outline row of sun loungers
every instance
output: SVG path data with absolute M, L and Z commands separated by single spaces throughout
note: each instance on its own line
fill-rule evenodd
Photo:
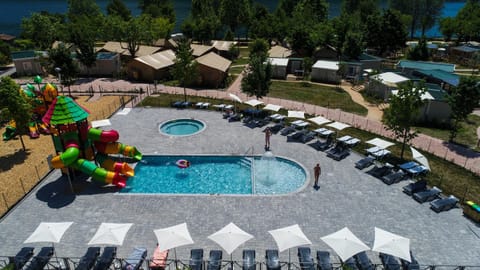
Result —
M 403 192 L 413 197 L 418 203 L 430 202 L 430 208 L 436 212 L 447 211 L 455 207 L 459 201 L 455 196 L 451 195 L 444 198 L 439 198 L 442 190 L 436 187 L 428 188 L 426 181 L 422 179 L 416 182 L 413 182 L 404 187 L 403 188 Z

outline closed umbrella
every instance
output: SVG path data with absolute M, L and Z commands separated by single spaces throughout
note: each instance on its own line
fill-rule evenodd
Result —
M 175 263 L 177 267 L 176 247 L 182 246 L 194 243 L 194 242 L 188 230 L 186 223 L 182 223 L 177 225 L 165 228 L 154 230 L 154 235 L 155 233 L 157 239 L 159 250 L 164 251 L 173 248 L 175 256 Z
M 374 244 L 372 250 L 375 251 L 385 253 L 400 258 L 409 262 L 411 262 L 410 249 L 410 239 L 397 235 L 379 228 L 375 227 L 375 237 Z
M 415 148 L 411 147 L 410 148 L 412 153 L 413 159 L 414 159 L 420 163 L 424 166 L 430 171 L 430 168 L 429 163 L 427 158 L 417 150 Z
M 282 228 L 268 231 L 274 239 L 277 245 L 280 252 L 281 252 L 287 249 L 289 250 L 289 269 L 290 267 L 290 248 L 291 248 L 303 245 L 309 245 L 313 243 L 309 240 L 306 236 L 301 229 L 298 224 L 294 224 L 296 225 L 289 226 Z
M 341 259 L 343 261 L 345 261 L 356 254 L 363 251 L 371 249 L 366 245 L 357 237 L 346 227 L 338 231 L 329 235 L 320 238 L 324 241 L 324 242 L 334 250 Z
M 253 235 L 249 234 L 241 229 L 233 223 L 230 223 L 218 231 L 207 237 L 212 240 L 218 244 L 231 256 L 232 268 L 233 270 L 232 252 L 239 246 L 245 242 L 253 238 Z
M 101 223 L 96 233 L 88 243 L 88 245 L 113 245 L 122 246 L 123 242 L 126 235 L 133 224 L 131 223 Z
M 289 109 L 287 117 L 288 116 L 290 118 L 296 118 L 305 119 L 304 112 L 302 111 L 290 111 Z

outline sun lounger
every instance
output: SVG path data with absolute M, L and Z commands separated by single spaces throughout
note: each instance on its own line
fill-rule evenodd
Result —
M 275 114 L 277 115 L 272 115 L 270 118 L 274 121 L 281 121 L 285 119 L 286 117 L 285 115 Z
M 302 136 L 299 140 L 300 142 L 305 143 L 306 143 L 314 139 L 316 135 L 316 133 L 312 131 L 308 131 L 307 133 Z
M 438 212 L 447 211 L 455 207 L 456 205 L 459 201 L 455 196 L 451 195 L 449 197 L 445 198 L 437 199 L 431 202 L 430 203 L 431 209 L 438 213 Z
M 387 163 L 388 164 L 386 164 L 382 166 L 376 166 L 368 171 L 367 173 L 377 178 L 381 178 L 380 179 L 384 176 L 390 174 L 393 170 L 393 166 Z
M 354 138 L 348 135 L 345 135 L 337 139 L 337 141 L 345 142 Z
M 160 270 L 165 269 L 167 263 L 168 253 L 169 251 L 167 250 L 161 251 L 158 245 L 154 251 L 154 252 L 149 264 L 149 268 L 155 270 Z
M 409 161 L 411 162 L 407 162 L 400 165 L 398 167 L 404 170 L 405 170 L 418 166 L 419 164 L 413 161 Z
M 305 130 L 299 130 L 301 131 L 296 131 L 296 132 L 288 136 L 287 137 L 287 141 L 299 141 L 301 137 L 307 133 L 309 131 Z
M 335 147 L 327 151 L 327 157 L 329 157 L 335 160 L 339 161 L 344 158 L 348 156 L 350 154 L 350 150 L 347 148 L 338 144 Z
M 255 250 L 243 250 L 243 260 L 242 269 L 245 270 L 255 270 L 256 268 L 255 254 Z
M 40 251 L 38 253 L 31 261 L 27 266 L 26 269 L 29 270 L 34 270 L 43 269 L 47 264 L 51 258 L 54 254 L 54 248 L 52 247 L 42 247 Z
M 435 186 L 430 189 L 423 191 L 418 192 L 413 194 L 413 197 L 417 202 L 422 203 L 436 199 L 442 191 L 438 188 Z
M 202 270 L 203 268 L 203 249 L 192 249 L 190 253 L 190 255 L 189 268 L 192 270 Z
M 94 265 L 100 253 L 101 248 L 99 247 L 89 247 L 86 252 L 81 258 L 78 264 L 75 269 L 78 270 L 90 270 Z
M 280 270 L 281 268 L 280 262 L 279 259 L 278 250 L 266 250 L 266 255 L 265 257 L 267 270 Z
M 309 144 L 312 147 L 318 151 L 324 151 L 332 147 L 333 143 L 333 138 L 329 137 L 324 141 L 317 140 L 316 142 Z
M 224 104 L 216 104 L 212 106 L 218 110 L 224 110 L 224 109 L 226 105 Z
M 330 260 L 330 256 L 329 252 L 325 251 L 317 251 L 316 258 L 317 256 L 317 269 L 320 270 L 332 270 L 333 268 L 333 267 Z
M 410 168 L 405 170 L 413 176 L 416 176 L 420 174 L 426 173 L 428 170 L 428 168 L 422 165 L 421 165 Z
M 313 259 L 311 255 L 311 251 L 309 247 L 299 247 L 298 250 L 298 257 L 300 265 L 300 268 L 303 270 L 315 270 L 314 263 Z
M 281 135 L 286 136 L 292 133 L 296 130 L 294 126 L 288 126 L 284 128 L 280 131 L 280 133 Z
M 385 149 L 381 149 L 381 150 L 371 153 L 370 154 L 374 156 L 377 159 L 381 159 L 385 157 L 391 153 L 390 151 Z
M 400 261 L 401 261 L 402 268 L 405 270 L 419 270 L 420 268 L 420 266 L 418 262 L 414 256 L 413 255 L 411 251 L 410 252 L 411 262 L 409 262 L 405 260 L 401 259 Z
M 404 187 L 403 188 L 403 192 L 409 195 L 411 195 L 418 192 L 426 190 L 427 186 L 427 184 L 426 180 L 423 179 L 415 182 L 413 182 Z
M 240 121 L 241 119 L 241 115 L 237 113 L 236 113 L 232 115 L 228 118 L 229 123 L 230 122 Z
M 346 261 L 342 263 L 345 269 L 354 270 L 358 270 L 358 269 L 355 259 L 352 257 L 351 257 L 346 260 Z
M 361 142 L 361 140 L 357 138 L 350 138 L 352 139 L 342 142 L 349 147 L 353 147 L 359 143 Z
M 384 148 L 377 147 L 379 146 L 376 146 L 366 149 L 366 152 L 369 154 L 371 154 L 379 151 L 383 149 Z
M 366 252 L 362 251 L 364 252 L 357 253 L 354 257 L 355 260 L 358 268 L 361 270 L 374 270 L 375 268 L 372 263 L 372 262 L 368 257 L 366 253 Z
M 125 264 L 123 268 L 125 270 L 138 270 L 142 265 L 147 255 L 147 249 L 143 248 L 135 247 L 131 253 L 125 261 Z
M 405 178 L 406 176 L 405 172 L 401 171 L 403 170 L 398 170 L 400 171 L 389 173 L 391 174 L 386 175 L 381 178 L 384 183 L 388 185 L 390 185 L 396 183 L 397 183 Z
M 200 108 L 205 109 L 209 108 L 209 107 L 211 104 L 207 102 L 204 102 Z
M 116 256 L 117 248 L 112 246 L 108 246 L 110 247 L 105 247 L 94 268 L 96 270 L 104 270 L 109 269 L 109 268 Z
M 210 252 L 208 261 L 207 266 L 207 270 L 219 270 L 221 269 L 222 255 L 223 254 L 221 250 L 211 250 Z
M 183 102 L 184 101 L 174 101 L 176 102 L 172 102 L 171 106 L 177 108 L 181 107 L 181 106 Z
M 23 267 L 29 260 L 33 255 L 34 253 L 34 248 L 32 247 L 22 247 L 19 252 L 13 257 L 13 261 L 10 261 L 11 264 L 14 264 L 14 270 L 19 270 L 23 268 Z
M 271 132 L 274 134 L 278 133 L 279 131 L 285 127 L 286 126 L 282 123 L 278 123 L 270 127 Z
M 195 105 L 195 107 L 200 108 L 202 108 L 203 104 L 203 102 L 197 102 Z
M 401 268 L 400 264 L 398 261 L 395 257 L 388 254 L 382 253 L 380 253 L 379 256 L 383 265 L 385 270 L 400 270 Z
M 301 120 L 297 120 L 297 121 L 292 122 L 292 125 L 296 127 L 297 128 L 304 128 L 308 126 L 309 124 L 310 123 Z
M 355 168 L 362 169 L 366 168 L 373 164 L 375 160 L 375 158 L 371 156 L 368 156 L 360 160 L 355 163 Z

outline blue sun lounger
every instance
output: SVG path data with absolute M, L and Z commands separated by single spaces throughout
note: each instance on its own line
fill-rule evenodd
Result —
M 346 268 L 344 269 L 354 270 L 358 270 L 359 268 L 357 266 L 355 259 L 352 257 L 348 258 L 345 262 L 342 262 L 342 265 Z
M 317 256 L 317 270 L 332 270 L 333 268 L 332 264 L 330 260 L 330 253 L 327 251 L 317 251 L 316 258 Z
M 298 250 L 298 254 L 297 252 L 299 262 L 300 264 L 300 268 L 303 270 L 315 270 L 314 263 L 313 259 L 311 255 L 311 251 L 309 247 L 299 247 Z
M 402 180 L 406 177 L 406 173 L 404 171 L 400 170 L 399 171 L 391 173 L 382 177 L 382 180 L 385 184 L 390 185 L 396 183 L 397 183 Z
M 51 258 L 54 254 L 54 248 L 52 247 L 42 247 L 38 254 L 37 254 L 27 266 L 26 270 L 34 270 L 43 269 L 48 263 Z
M 362 169 L 366 168 L 373 164 L 375 160 L 375 158 L 371 156 L 366 156 L 368 157 L 363 158 L 355 163 L 355 168 Z
M 380 253 L 379 256 L 383 265 L 385 270 L 400 270 L 401 268 L 401 266 L 396 257 L 384 253 Z
M 410 252 L 411 262 L 405 261 L 407 260 L 400 259 L 402 267 L 405 270 L 420 270 L 420 266 L 418 262 L 414 256 L 413 255 L 411 250 Z
M 245 270 L 255 270 L 256 268 L 255 254 L 255 250 L 243 250 L 243 260 L 242 269 Z
M 431 202 L 430 201 L 430 205 L 431 209 L 438 213 L 443 211 L 447 211 L 455 207 L 458 202 L 459 202 L 458 198 L 452 195 L 448 196 L 450 197 L 445 198 L 437 199 Z
M 265 257 L 267 270 L 279 270 L 281 269 L 281 265 L 279 259 L 278 250 L 273 250 L 269 249 L 271 250 L 266 250 L 266 255 Z
M 423 179 L 416 182 L 413 182 L 404 187 L 403 188 L 403 192 L 410 196 L 415 193 L 426 190 L 427 186 L 427 184 L 426 180 Z
M 116 256 L 117 248 L 112 246 L 108 246 L 110 247 L 105 247 L 96 264 L 94 268 L 96 270 L 104 270 L 109 269 L 109 268 Z
M 203 249 L 192 249 L 190 252 L 190 257 L 189 266 L 191 270 L 202 270 L 203 268 Z
M 374 270 L 375 268 L 372 263 L 372 262 L 367 255 L 364 251 L 354 255 L 354 258 L 356 262 L 359 269 L 364 270 Z
M 435 186 L 430 189 L 423 191 L 418 192 L 413 194 L 413 197 L 417 202 L 422 203 L 436 199 L 442 191 L 442 190 Z
M 222 255 L 222 251 L 220 250 L 211 250 L 210 252 L 208 261 L 207 266 L 207 270 L 219 270 L 221 269 Z
M 147 255 L 147 249 L 143 248 L 135 247 L 131 253 L 125 261 L 125 265 L 123 269 L 126 270 L 137 270 L 142 267 L 142 265 Z
M 78 264 L 75 269 L 78 270 L 90 270 L 94 265 L 100 253 L 101 248 L 99 247 L 89 247 L 86 252 L 81 258 Z
M 419 164 L 413 161 L 409 161 L 411 162 L 407 162 L 399 165 L 398 167 L 404 170 L 405 170 L 418 166 Z
M 22 269 L 23 267 L 29 260 L 33 255 L 34 253 L 34 248 L 32 247 L 22 247 L 19 252 L 13 257 L 13 261 L 11 261 L 9 262 L 14 264 L 14 269 L 17 270 Z

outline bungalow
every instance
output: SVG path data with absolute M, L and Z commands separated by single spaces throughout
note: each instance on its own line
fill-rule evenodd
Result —
M 341 77 L 338 73 L 340 67 L 339 66 L 340 63 L 337 61 L 331 61 L 319 60 L 312 66 L 311 79 L 312 81 L 328 83 L 340 83 L 341 79 Z
M 178 46 L 177 42 L 171 38 L 169 39 L 161 38 L 163 39 L 158 39 L 158 40 L 154 42 L 154 46 L 161 47 L 161 48 L 167 50 L 165 49 L 170 49 L 175 50 Z
M 109 41 L 98 51 L 105 52 L 110 52 L 117 53 L 121 55 L 122 59 L 130 59 L 131 55 L 128 49 L 127 48 L 127 44 L 123 42 L 117 42 Z M 162 48 L 154 46 L 139 45 L 138 50 L 135 54 L 135 57 L 138 57 L 150 55 L 154 54 L 162 50 Z
M 214 40 L 212 41 L 212 45 L 214 48 L 214 52 L 223 57 L 229 58 L 230 56 L 230 49 L 238 44 L 237 43 L 236 41 L 228 41 L 218 40 Z
M 428 62 L 416 61 L 402 60 L 397 63 L 397 69 L 403 73 L 423 79 L 427 82 L 436 84 L 441 85 L 443 89 L 448 89 L 452 86 L 458 86 L 460 78 L 459 76 L 453 73 L 455 70 L 455 65 L 447 63 Z
M 462 64 L 466 66 L 470 65 L 472 61 L 471 60 L 475 54 L 479 53 L 480 51 L 480 47 L 475 46 L 468 44 L 464 45 L 463 45 L 451 48 L 450 51 L 449 56 L 451 61 L 457 62 Z
M 357 60 L 348 60 L 342 63 L 345 65 L 344 77 L 348 80 L 356 84 L 362 79 L 364 74 L 364 70 L 377 70 L 381 69 L 383 59 L 375 56 L 364 53 L 362 53 Z
M 278 45 L 274 45 L 276 46 L 271 47 L 269 51 L 268 50 L 269 57 L 274 58 L 288 58 L 292 56 L 293 54 L 292 50 L 289 49 L 285 47 Z
M 38 52 L 31 50 L 29 51 L 20 51 L 11 53 L 11 57 L 16 69 L 16 73 L 20 76 L 30 76 L 34 75 L 45 74 L 40 63 L 41 57 L 45 56 L 46 52 Z
M 217 88 L 221 87 L 224 83 L 228 75 L 228 71 L 230 66 L 232 62 L 229 60 L 213 52 L 211 52 L 196 59 L 198 64 L 199 80 L 199 85 L 210 87 Z
M 272 78 L 281 79 L 286 79 L 287 75 L 287 67 L 289 63 L 289 59 L 287 58 L 267 58 L 270 63 L 272 67 Z
M 102 52 L 98 52 L 96 58 L 95 65 L 89 68 L 78 62 L 79 70 L 81 75 L 96 76 L 104 76 L 111 77 L 115 76 L 120 73 L 121 69 L 121 65 L 120 56 L 118 53 Z
M 365 89 L 370 93 L 376 96 L 385 100 L 389 97 L 393 90 L 397 88 L 400 83 L 406 82 L 410 80 L 409 78 L 402 76 L 396 73 L 390 72 L 383 73 L 371 76 L 368 84 Z
M 339 56 L 338 52 L 336 48 L 330 45 L 327 45 L 317 49 L 316 50 L 313 54 L 313 59 L 316 60 L 338 60 L 338 56 Z
M 132 79 L 144 81 L 152 82 L 156 80 L 162 80 L 166 79 L 170 77 L 170 68 L 174 65 L 175 53 L 171 50 L 166 50 L 150 55 L 143 56 L 137 57 L 130 62 L 127 66 L 127 76 Z
M 453 73 L 455 70 L 455 64 L 436 62 L 413 61 L 410 60 L 401 60 L 397 63 L 396 68 L 402 72 L 407 73 L 409 73 L 416 70 L 440 70 L 446 72 Z
M 199 57 L 208 53 L 212 51 L 215 48 L 212 46 L 210 46 L 198 44 L 191 44 L 190 46 L 193 51 L 192 55 L 195 57 Z

